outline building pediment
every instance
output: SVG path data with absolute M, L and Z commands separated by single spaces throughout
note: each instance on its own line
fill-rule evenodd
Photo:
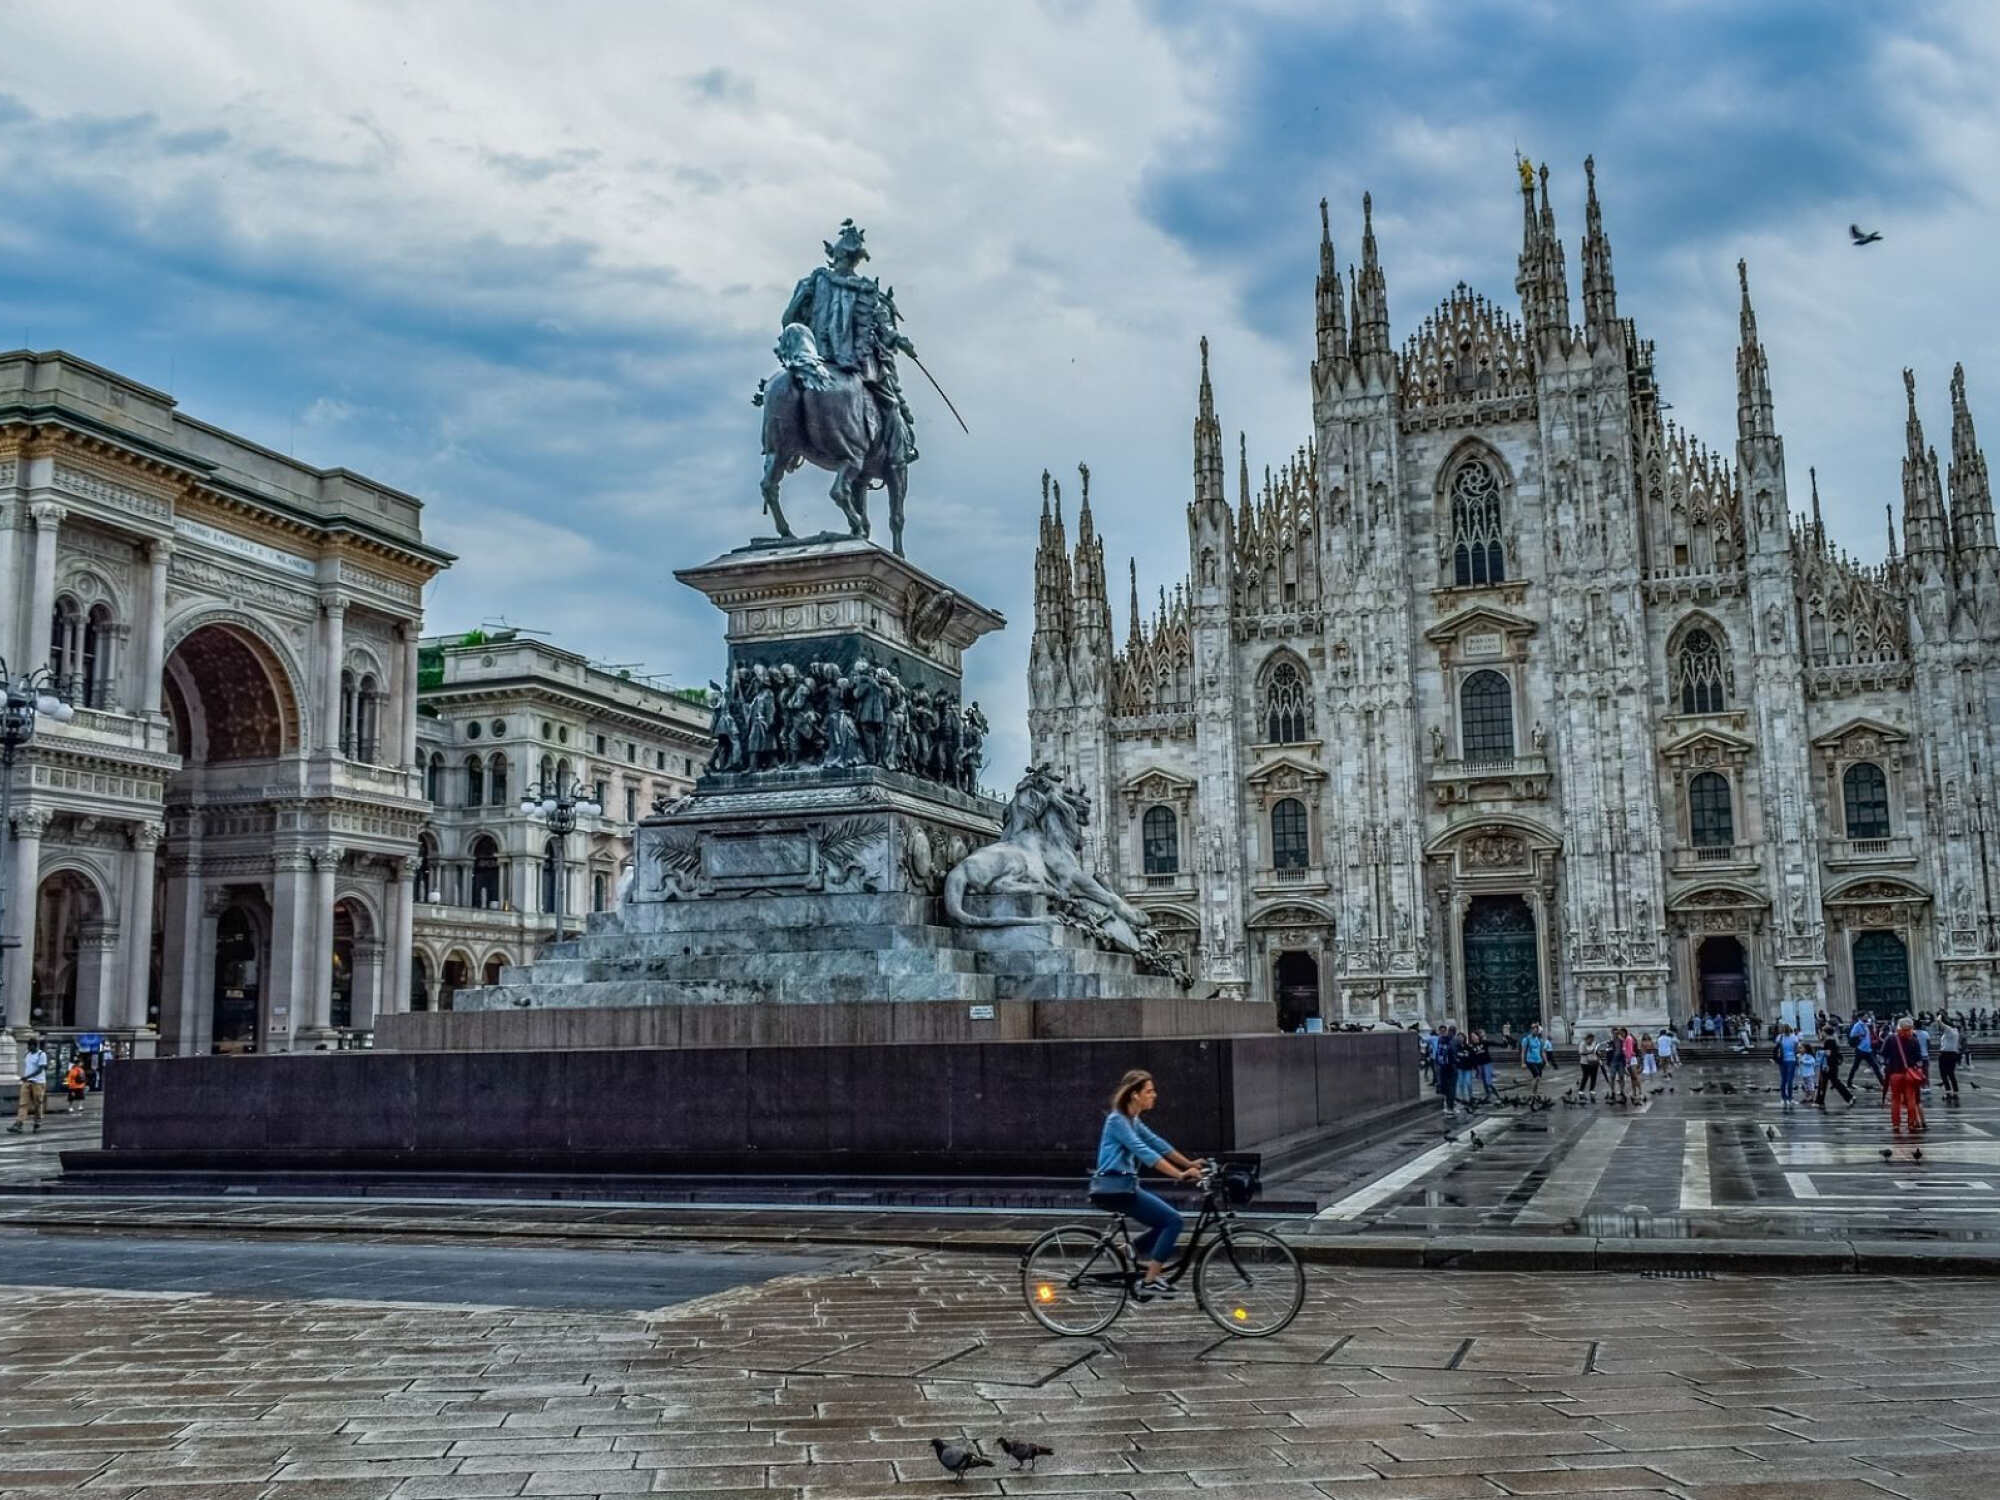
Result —
M 1731 882 L 1712 882 L 1681 892 L 1668 899 L 1668 910 L 1685 911 L 1711 909 L 1762 909 L 1769 906 L 1769 899 L 1752 887 Z
M 1931 899 L 1929 893 L 1909 882 L 1873 875 L 1859 878 L 1828 892 L 1824 898 L 1824 904 L 1845 906 L 1890 903 L 1925 903 Z
M 1813 747 L 1828 755 L 1843 758 L 1865 758 L 1900 749 L 1909 739 L 1907 732 L 1882 720 L 1860 715 L 1812 741 Z
M 1740 764 L 1755 751 L 1754 741 L 1713 726 L 1705 726 L 1674 740 L 1663 748 L 1662 754 L 1670 763 L 1700 767 Z
M 1496 634 L 1507 642 L 1532 636 L 1540 629 L 1535 621 L 1512 612 L 1480 604 L 1460 611 L 1425 632 L 1426 638 L 1439 646 L 1459 641 L 1469 635 Z
M 1190 778 L 1162 768 L 1153 767 L 1141 770 L 1126 780 L 1120 787 L 1129 815 L 1143 805 L 1166 804 L 1186 810 L 1191 807 L 1198 785 Z
M 1247 778 L 1250 785 L 1266 792 L 1277 793 L 1299 791 L 1326 780 L 1326 771 L 1308 761 L 1291 755 L 1279 755 L 1251 772 Z

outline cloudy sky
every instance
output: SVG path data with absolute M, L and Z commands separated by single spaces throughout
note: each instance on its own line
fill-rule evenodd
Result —
M 1748 257 L 1798 504 L 1815 463 L 1832 531 L 1863 558 L 1879 558 L 1902 453 L 1901 366 L 1914 365 L 1933 441 L 1948 444 L 1947 374 L 1963 358 L 1975 409 L 2000 436 L 2000 328 L 1990 268 L 2000 236 L 2000 12 L 1984 5 L 1668 1 L 1641 7 L 1440 0 L 944 4 L 342 3 L 0 3 L 8 43 L 0 61 L 0 346 L 61 347 L 173 392 L 189 412 L 321 465 L 345 464 L 425 498 L 428 533 L 461 556 L 427 604 L 433 629 L 505 620 L 696 685 L 720 667 L 718 617 L 669 575 L 757 532 L 758 417 L 750 405 L 786 294 L 845 215 L 859 219 L 920 351 L 971 423 L 966 437 L 911 372 L 923 457 L 913 476 L 911 555 L 1014 622 L 972 654 L 972 691 L 994 710 L 996 773 L 1020 759 L 1039 471 L 1087 463 L 1116 576 L 1134 553 L 1147 595 L 1184 574 L 1197 338 L 1211 337 L 1220 414 L 1261 467 L 1306 440 L 1318 198 L 1329 197 L 1341 256 L 1357 252 L 1360 193 L 1372 188 L 1397 343 L 1457 280 L 1510 301 L 1519 222 L 1512 153 L 1547 161 L 1574 275 L 1585 154 L 1595 153 L 1623 309 L 1654 340 L 1674 414 L 1716 446 L 1733 443 L 1734 261 Z M 831 524 L 822 480 L 808 473 L 787 488 L 795 525 Z M 1845 243 L 1854 219 L 1886 233 L 1866 252 Z

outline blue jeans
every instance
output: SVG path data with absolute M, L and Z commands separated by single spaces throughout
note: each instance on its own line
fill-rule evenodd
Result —
M 1492 1097 L 1496 1095 L 1494 1064 L 1488 1063 L 1479 1065 L 1479 1075 L 1487 1096 Z
M 1127 1193 L 1091 1195 L 1091 1202 L 1100 1209 L 1121 1214 L 1148 1226 L 1148 1232 L 1134 1241 L 1134 1250 L 1141 1262 L 1166 1261 L 1182 1231 L 1184 1220 L 1182 1214 L 1163 1199 L 1142 1189 Z
M 1780 1091 L 1782 1100 L 1789 1101 L 1793 1100 L 1794 1080 L 1797 1066 L 1796 1061 L 1780 1061 L 1778 1065 L 1780 1076 Z

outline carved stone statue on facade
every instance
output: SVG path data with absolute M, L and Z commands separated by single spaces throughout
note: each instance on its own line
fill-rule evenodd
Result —
M 912 415 L 900 388 L 894 357 L 900 352 L 915 356 L 914 345 L 898 331 L 893 292 L 857 270 L 867 257 L 863 230 L 848 219 L 835 240 L 824 245 L 828 262 L 799 281 L 781 317 L 781 333 L 775 352 L 782 368 L 761 383 L 753 402 L 763 408 L 763 501 L 781 539 L 794 536 L 778 501 L 783 476 L 807 462 L 834 473 L 831 495 L 854 537 L 868 537 L 867 490 L 878 486 L 887 489 L 894 551 L 902 555 L 908 465 L 916 459 Z
M 1018 784 L 1005 813 L 1000 840 L 968 855 L 945 878 L 944 902 L 948 916 L 960 928 L 1064 924 L 1089 932 L 1103 945 L 1136 956 L 1142 969 L 1189 980 L 1185 957 L 1162 943 L 1147 916 L 1083 869 L 1080 852 L 1091 805 L 1082 787 L 1065 783 L 1052 766 L 1032 766 Z M 1043 897 L 1047 910 L 1036 914 L 972 913 L 965 904 L 967 895 Z

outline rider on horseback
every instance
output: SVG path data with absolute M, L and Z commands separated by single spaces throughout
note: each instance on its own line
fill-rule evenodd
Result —
M 829 264 L 800 279 L 782 315 L 781 326 L 798 322 L 810 328 L 822 359 L 835 368 L 857 374 L 878 406 L 889 438 L 888 451 L 906 464 L 918 458 L 913 439 L 914 419 L 900 387 L 894 356 L 898 351 L 915 355 L 914 345 L 895 328 L 898 317 L 891 291 L 885 291 L 875 278 L 856 274 L 859 262 L 868 258 L 863 231 L 850 219 L 843 221 L 837 241 L 823 243 Z

